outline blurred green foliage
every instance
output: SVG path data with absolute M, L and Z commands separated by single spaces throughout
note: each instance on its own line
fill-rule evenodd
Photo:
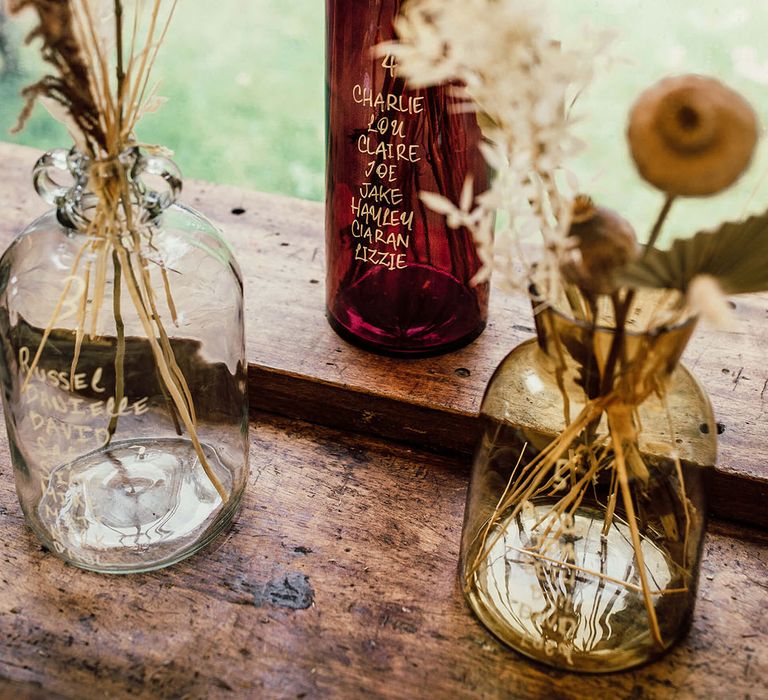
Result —
M 177 14 L 157 66 L 156 77 L 162 81 L 160 92 L 170 100 L 159 112 L 147 116 L 140 129 L 140 138 L 171 147 L 186 176 L 317 200 L 323 197 L 324 141 L 324 3 L 314 0 L 217 0 L 185 0 L 179 3 Z M 583 187 L 600 201 L 619 210 L 643 233 L 660 207 L 661 196 L 638 180 L 624 142 L 625 117 L 637 93 L 667 73 L 700 72 L 715 75 L 744 93 L 764 120 L 768 112 L 768 53 L 764 37 L 768 27 L 763 0 L 699 0 L 695 3 L 664 0 L 553 0 L 562 34 L 577 40 L 584 22 L 617 30 L 619 37 L 613 47 L 618 60 L 599 76 L 590 92 L 582 100 L 578 111 L 586 116 L 578 127 L 589 148 L 572 166 Z M 714 226 L 721 220 L 768 208 L 768 153 L 764 145 L 750 173 L 730 192 L 710 199 L 684 202 L 674 210 L 666 237 Z M 0 133 L 7 134 L 20 107 L 19 89 L 37 76 L 42 69 L 33 49 L 20 50 L 20 75 L 6 75 L 0 83 Z M 68 136 L 40 107 L 22 135 L 0 137 L 46 149 L 67 144 Z M 5 25 L 12 46 L 18 46 L 24 31 L 24 22 Z
M 161 82 L 159 93 L 169 100 L 158 112 L 146 116 L 139 128 L 139 138 L 171 148 L 185 176 L 318 200 L 324 195 L 324 4 L 315 0 L 247 0 L 184 0 L 179 3 L 167 40 L 159 56 L 154 77 Z M 19 89 L 39 76 L 42 67 L 33 49 L 21 49 L 21 76 L 6 75 L 0 83 L 0 138 L 47 149 L 70 143 L 65 131 L 39 106 L 23 134 L 8 135 L 21 105 Z M 6 27 L 15 46 L 19 44 L 30 22 L 11 20 Z

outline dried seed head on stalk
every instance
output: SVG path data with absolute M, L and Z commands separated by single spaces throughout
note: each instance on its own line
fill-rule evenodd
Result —
M 476 111 L 487 141 L 481 145 L 481 153 L 496 175 L 487 191 L 474 197 L 469 211 L 443 197 L 431 197 L 428 202 L 469 230 L 477 243 L 483 266 L 477 280 L 488 280 L 494 261 L 508 286 L 526 290 L 536 269 L 541 294 L 550 299 L 556 297 L 555 280 L 560 258 L 571 242 L 566 239 L 572 196 L 556 183 L 567 160 L 584 146 L 573 130 L 573 102 L 592 80 L 611 37 L 584 27 L 577 40 L 557 39 L 550 32 L 547 0 L 408 0 L 394 25 L 400 40 L 379 46 L 379 53 L 396 58 L 399 72 L 413 86 L 430 86 L 450 82 L 464 87 L 458 92 L 460 108 Z M 528 244 L 534 235 L 544 244 L 535 250 Z M 494 227 L 494 213 L 501 212 L 499 227 Z M 522 254 L 523 246 L 532 256 Z
M 16 14 L 28 8 L 36 11 L 38 23 L 26 38 L 27 45 L 37 39 L 42 41 L 41 51 L 42 59 L 54 70 L 35 83 L 26 87 L 22 92 L 25 103 L 13 132 L 21 131 L 30 116 L 35 103 L 40 98 L 46 98 L 64 107 L 69 117 L 84 137 L 85 144 L 93 149 L 107 149 L 107 138 L 99 118 L 99 109 L 95 101 L 91 88 L 90 68 L 77 37 L 76 20 L 71 3 L 59 0 L 9 0 L 8 9 L 11 14 Z
M 706 196 L 720 192 L 735 182 L 750 164 L 758 138 L 758 122 L 753 109 L 742 96 L 713 78 L 697 75 L 683 75 L 664 79 L 641 94 L 630 113 L 627 135 L 632 156 L 642 177 L 651 184 L 671 196 Z
M 93 159 L 115 158 L 135 143 L 134 129 L 138 120 L 143 114 L 154 110 L 161 102 L 150 80 L 154 63 L 176 7 L 177 0 L 9 0 L 8 9 L 13 15 L 28 9 L 36 14 L 36 25 L 25 40 L 29 43 L 40 40 L 42 57 L 50 72 L 23 90 L 25 104 L 15 130 L 23 128 L 37 100 L 44 103 L 51 113 L 68 127 L 78 148 Z
M 565 278 L 589 294 L 610 294 L 617 288 L 612 273 L 617 269 L 636 259 L 641 253 L 634 230 L 630 223 L 613 210 L 596 206 L 587 195 L 578 195 L 574 202 L 572 221 L 569 235 L 579 240 L 573 256 L 564 261 L 561 270 Z

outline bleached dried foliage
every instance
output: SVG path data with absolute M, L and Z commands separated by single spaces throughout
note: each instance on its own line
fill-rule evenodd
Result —
M 396 57 L 401 74 L 415 87 L 451 82 L 457 85 L 457 109 L 476 110 L 487 141 L 481 147 L 485 159 L 496 174 L 490 190 L 475 196 L 469 182 L 461 202 L 454 203 L 437 194 L 423 193 L 425 203 L 447 216 L 452 227 L 467 227 L 475 236 L 483 264 L 480 280 L 489 278 L 494 259 L 494 222 L 497 211 L 503 224 L 497 232 L 495 253 L 505 281 L 523 290 L 528 285 L 533 259 L 521 265 L 527 257 L 524 243 L 534 235 L 543 237 L 544 256 L 535 261 L 545 282 L 540 292 L 553 293 L 560 261 L 574 245 L 568 238 L 572 200 L 576 187 L 574 179 L 566 170 L 566 163 L 584 146 L 573 133 L 573 103 L 593 78 L 610 38 L 608 34 L 584 33 L 577 47 L 554 40 L 548 31 L 547 3 L 537 0 L 410 0 L 396 24 L 399 41 L 381 46 L 380 51 Z

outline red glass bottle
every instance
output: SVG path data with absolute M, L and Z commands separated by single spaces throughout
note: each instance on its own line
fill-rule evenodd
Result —
M 473 175 L 476 191 L 487 190 L 489 173 L 477 146 L 481 137 L 475 114 L 457 112 L 450 87 L 410 90 L 397 73 L 394 58 L 374 56 L 372 48 L 394 38 L 393 24 L 403 0 L 327 0 L 327 190 L 326 199 L 327 309 L 330 325 L 346 340 L 379 353 L 415 357 L 451 351 L 475 339 L 485 327 L 488 302 L 488 285 L 470 285 L 481 264 L 469 231 L 448 229 L 444 217 L 431 211 L 418 199 L 421 191 L 437 192 L 457 203 L 467 175 Z

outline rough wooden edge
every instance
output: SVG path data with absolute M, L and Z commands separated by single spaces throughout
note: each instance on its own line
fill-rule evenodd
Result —
M 323 426 L 375 436 L 429 450 L 464 455 L 467 474 L 471 465 L 471 457 L 481 433 L 480 417 L 454 412 L 440 411 L 414 404 L 405 404 L 397 399 L 373 395 L 364 396 L 353 388 L 318 382 L 312 377 L 283 373 L 264 366 L 249 364 L 249 392 L 252 417 L 257 418 L 259 412 L 267 412 Z M 768 502 L 768 485 L 764 480 L 728 470 L 715 469 L 711 483 L 710 514 L 719 519 L 768 529 L 768 510 L 762 505 Z M 359 406 L 364 403 L 367 409 L 360 411 Z
M 319 382 L 314 377 L 282 373 L 265 366 L 249 364 L 249 393 L 252 413 L 262 411 L 302 420 L 315 424 L 367 434 L 440 452 L 471 453 L 480 435 L 480 418 L 461 413 L 435 409 L 403 402 L 397 398 L 363 393 L 351 387 Z

